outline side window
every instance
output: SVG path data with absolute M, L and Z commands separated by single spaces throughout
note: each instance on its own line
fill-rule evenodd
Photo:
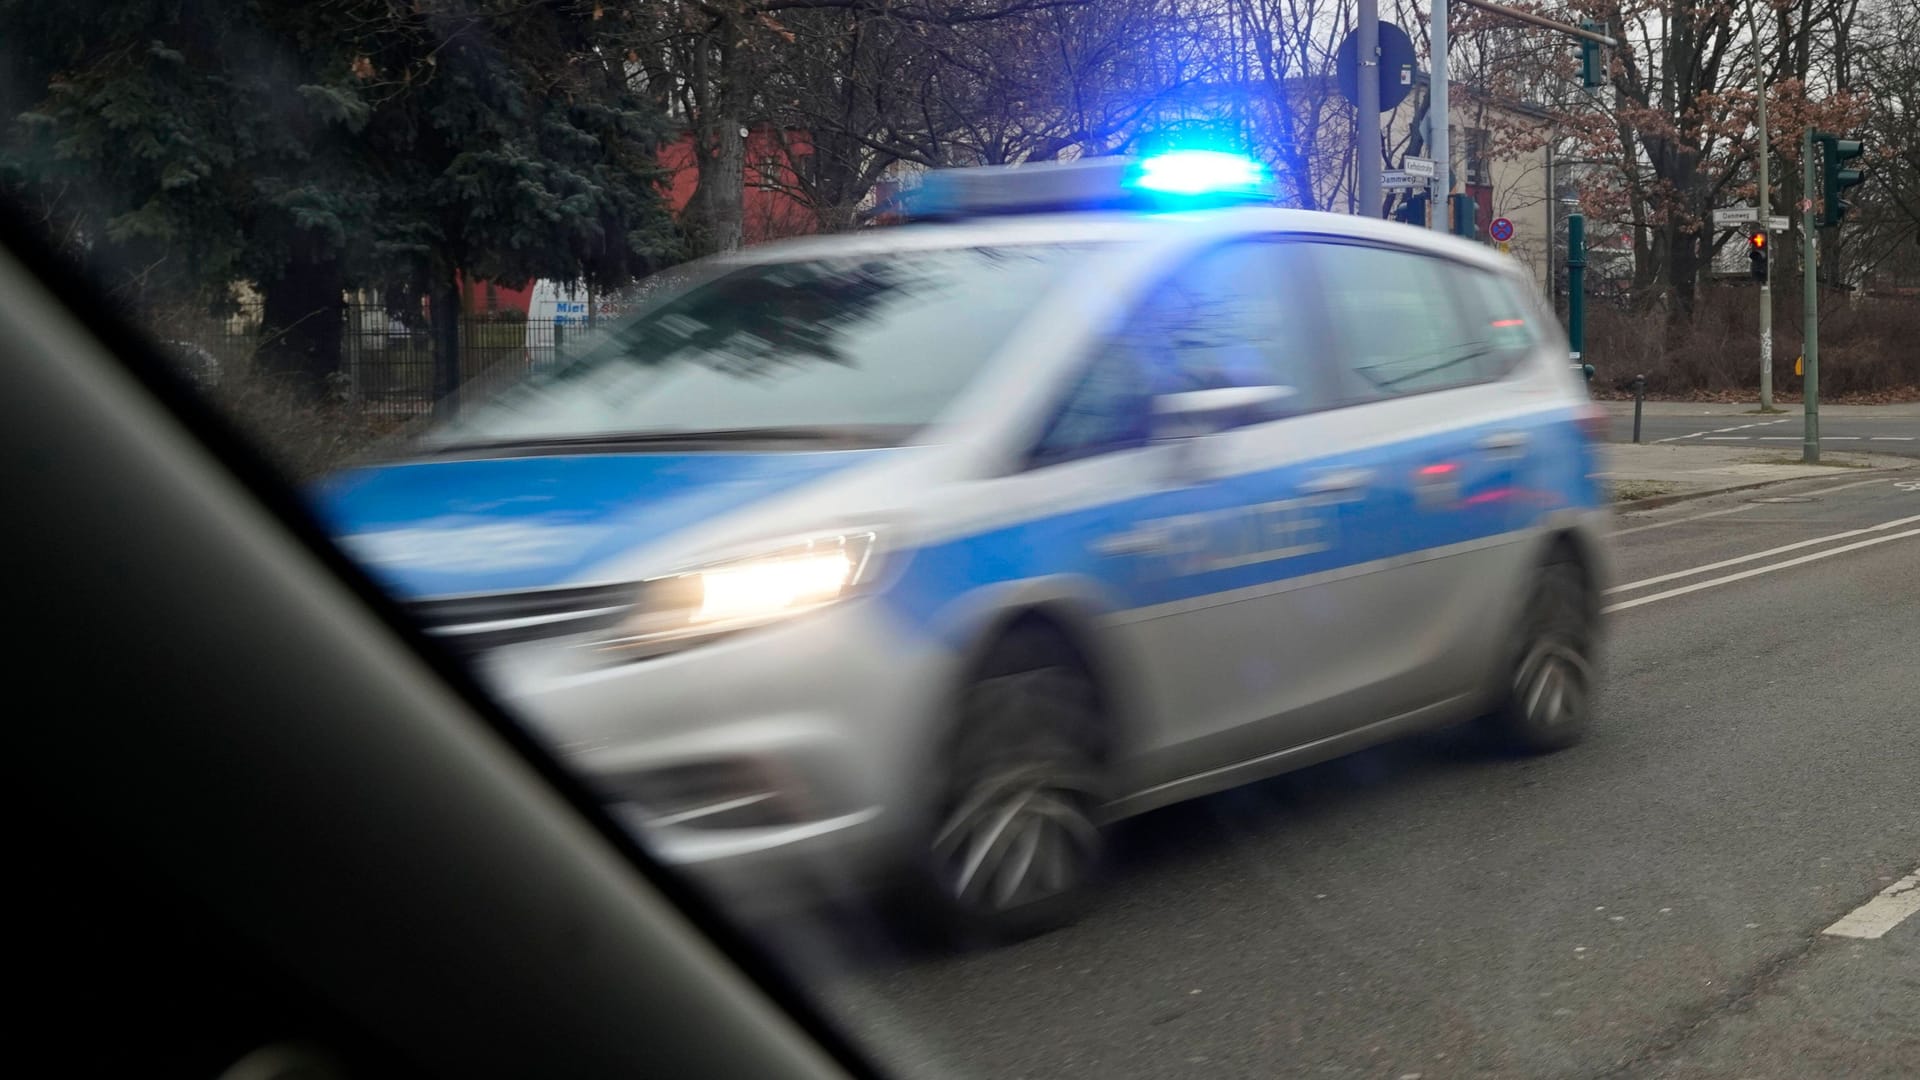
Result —
M 1225 387 L 1279 385 L 1295 388 L 1296 396 L 1288 402 L 1291 412 L 1305 407 L 1311 389 L 1307 330 L 1303 312 L 1283 280 L 1284 269 L 1298 260 L 1290 245 L 1270 242 L 1238 242 L 1201 255 L 1151 290 L 1115 344 L 1142 356 L 1158 393 Z
M 1148 290 L 1120 330 L 1096 349 L 1079 379 L 1068 392 L 1035 449 L 1031 463 L 1036 467 L 1145 444 L 1151 433 L 1151 405 L 1153 396 L 1189 390 L 1247 386 L 1283 385 L 1296 390 L 1285 406 L 1289 413 L 1316 406 L 1320 399 L 1314 380 L 1307 323 L 1295 289 L 1285 289 L 1286 268 L 1298 264 L 1299 255 L 1291 244 L 1240 241 L 1205 253 Z
M 1319 249 L 1320 286 L 1334 327 L 1344 400 L 1364 400 L 1444 389 L 1484 379 L 1490 374 L 1492 347 L 1476 318 L 1463 311 L 1449 277 L 1475 271 L 1435 258 L 1394 249 L 1328 244 Z
M 1145 370 L 1138 356 L 1122 349 L 1105 349 L 1095 355 L 1065 397 L 1032 454 L 1031 466 L 1040 467 L 1142 445 L 1150 438 L 1151 394 Z
M 1484 375 L 1491 377 L 1505 374 L 1541 340 L 1542 329 L 1533 323 L 1534 310 L 1519 293 L 1515 283 L 1497 274 L 1478 270 L 1463 270 L 1456 279 L 1462 287 L 1463 302 L 1476 327 L 1479 337 L 1488 349 L 1488 359 L 1483 363 Z

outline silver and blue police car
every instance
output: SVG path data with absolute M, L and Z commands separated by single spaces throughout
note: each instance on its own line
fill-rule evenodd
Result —
M 1061 921 L 1086 897 L 1109 821 L 1476 716 L 1528 750 L 1566 747 L 1588 727 L 1602 562 L 1594 419 L 1551 314 L 1515 264 L 1481 246 L 1400 225 L 1262 205 L 1258 166 L 1214 153 L 929 174 L 909 225 L 782 243 L 697 264 L 657 283 L 647 304 L 569 360 L 429 433 L 398 459 L 337 475 L 320 492 L 321 511 L 342 542 L 586 774 L 661 856 L 727 895 L 752 901 L 895 884 L 921 916 L 963 936 L 1012 937 Z

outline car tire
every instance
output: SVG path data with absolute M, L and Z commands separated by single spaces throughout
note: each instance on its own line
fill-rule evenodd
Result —
M 1531 753 L 1553 752 L 1573 745 L 1583 738 L 1591 726 L 1594 697 L 1593 654 L 1597 636 L 1594 607 L 1583 571 L 1577 563 L 1557 559 L 1542 566 L 1528 595 L 1504 672 L 1497 705 L 1485 720 L 1496 736 L 1513 749 Z
M 1087 907 L 1103 862 L 1105 839 L 1097 818 L 1102 793 L 1101 712 L 1095 682 L 1060 639 L 1046 632 L 1015 632 L 993 648 L 959 693 L 956 729 L 943 754 L 936 796 L 920 833 L 906 913 L 922 937 L 937 945 L 962 947 L 1009 942 L 1038 934 L 1075 920 Z

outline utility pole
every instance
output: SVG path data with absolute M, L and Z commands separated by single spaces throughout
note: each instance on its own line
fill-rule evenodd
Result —
M 1771 211 L 1769 170 L 1770 138 L 1767 117 L 1767 83 L 1761 51 L 1756 37 L 1755 46 L 1755 73 L 1758 92 L 1758 115 L 1759 137 L 1758 160 L 1758 208 L 1759 226 L 1771 247 Z M 1766 274 L 1760 282 L 1759 328 L 1761 377 L 1760 388 L 1760 406 L 1763 411 L 1773 410 L 1772 362 L 1773 358 L 1772 321 L 1770 277 L 1772 260 L 1768 258 Z
M 1818 305 L 1815 245 L 1816 215 L 1813 196 L 1817 183 L 1813 127 L 1808 126 L 1803 136 L 1802 149 L 1803 177 L 1801 206 L 1802 212 L 1803 315 L 1804 335 L 1803 353 L 1804 367 L 1803 399 L 1804 405 L 1803 461 L 1809 464 L 1819 463 L 1818 376 Z
M 1568 240 L 1567 268 L 1569 281 L 1568 328 L 1570 362 L 1576 366 L 1583 364 L 1584 340 L 1584 280 L 1587 261 L 1585 239 L 1584 215 L 1576 210 L 1567 214 Z
M 1428 122 L 1431 134 L 1430 152 L 1439 172 L 1434 187 L 1439 189 L 1429 197 L 1429 215 L 1431 228 L 1444 233 L 1450 231 L 1452 174 L 1449 139 L 1450 134 L 1448 54 L 1449 44 L 1449 0 L 1430 0 L 1430 65 Z
M 1358 203 L 1363 217 L 1379 217 L 1382 209 L 1381 183 L 1382 145 L 1380 126 L 1380 82 L 1377 0 L 1358 0 L 1356 136 Z

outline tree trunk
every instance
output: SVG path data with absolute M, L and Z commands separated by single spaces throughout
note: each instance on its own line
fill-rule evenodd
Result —
M 297 250 L 279 277 L 259 282 L 264 298 L 262 340 L 256 361 L 258 368 L 307 401 L 321 400 L 330 378 L 341 370 L 344 303 L 344 282 L 339 262 L 329 257 L 314 258 Z
M 433 342 L 432 392 L 435 411 L 443 416 L 452 416 L 459 409 L 458 393 L 460 382 L 460 334 L 461 308 L 457 272 L 450 265 L 435 275 L 430 296 L 431 337 Z
M 696 255 L 730 252 L 742 247 L 743 231 L 746 148 L 742 125 L 745 73 L 738 70 L 737 31 L 730 22 L 723 22 L 707 41 L 697 43 L 694 61 L 695 76 L 705 84 L 704 105 L 694 119 L 694 157 L 699 175 L 684 221 Z

